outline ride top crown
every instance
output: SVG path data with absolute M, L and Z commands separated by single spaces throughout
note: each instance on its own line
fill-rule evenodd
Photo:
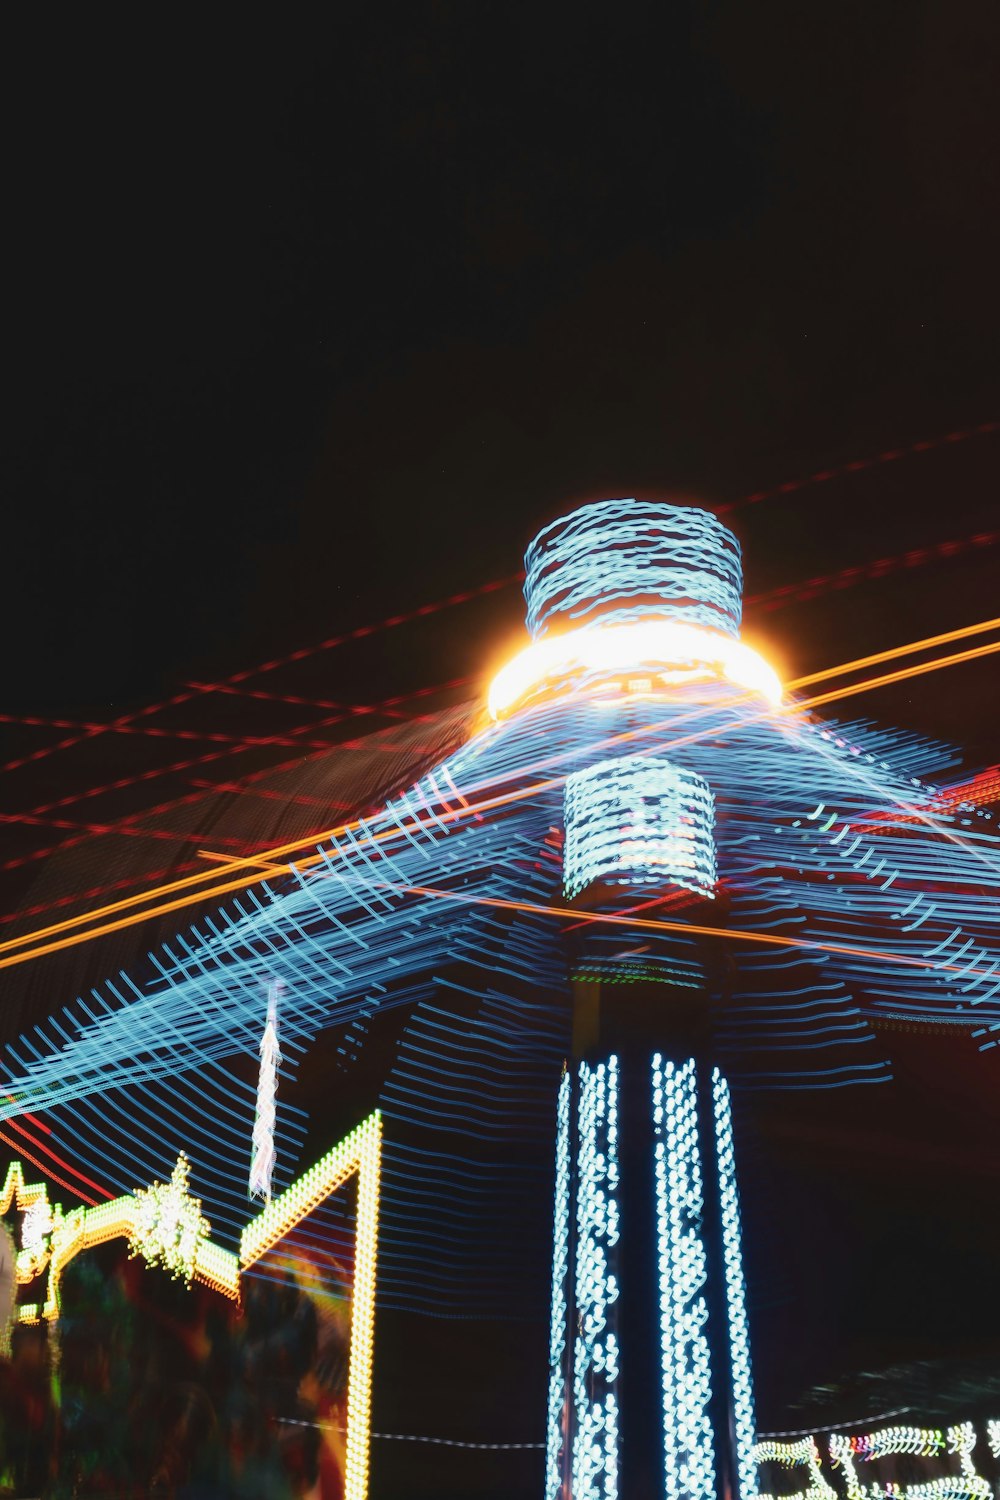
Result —
M 739 639 L 743 584 L 740 546 L 734 535 L 711 514 L 698 508 L 634 499 L 591 502 L 543 529 L 526 550 L 527 627 L 534 639 L 574 626 L 654 617 L 707 626 Z
M 488 708 L 497 720 L 542 697 L 562 697 L 583 691 L 602 695 L 658 691 L 677 684 L 721 680 L 777 704 L 781 698 L 781 685 L 768 663 L 739 639 L 742 605 L 741 548 L 733 534 L 706 510 L 652 501 L 619 499 L 589 503 L 543 529 L 527 549 L 525 591 L 531 644 L 504 667 L 491 684 Z

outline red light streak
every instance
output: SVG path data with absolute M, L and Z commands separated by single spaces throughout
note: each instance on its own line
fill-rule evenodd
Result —
M 9 924 L 24 918 L 35 916 L 102 895 L 129 889 L 138 884 L 162 879 L 169 874 L 179 875 L 184 872 L 201 868 L 201 860 L 191 860 L 179 865 L 165 867 L 136 876 L 122 878 L 109 884 L 91 887 L 85 890 L 68 894 L 58 898 L 16 911 L 0 915 L 0 925 Z
M 754 492 L 735 501 L 714 508 L 717 515 L 725 515 L 746 505 L 793 493 L 810 486 L 845 477 L 904 458 L 962 442 L 977 436 L 987 435 L 1000 431 L 1000 421 L 988 421 L 968 428 L 954 431 L 935 438 L 922 440 L 900 448 L 887 450 L 865 459 L 855 460 L 826 470 L 822 470 L 800 479 L 786 482 L 771 488 Z
M 0 1129 L 0 1140 L 10 1147 L 18 1158 L 28 1161 L 49 1179 L 66 1189 L 91 1207 L 95 1206 L 96 1201 L 78 1187 L 67 1181 L 49 1166 L 41 1161 L 19 1141 L 13 1140 Z M 6 1122 L 38 1150 L 42 1151 L 53 1160 L 66 1172 L 78 1178 L 107 1200 L 111 1200 L 115 1195 L 92 1181 L 63 1160 L 60 1156 L 32 1138 L 14 1118 Z
M 804 602 L 829 591 L 839 591 L 868 580 L 879 579 L 894 571 L 916 567 L 934 561 L 946 559 L 974 548 L 987 548 L 1000 542 L 1000 532 L 980 532 L 966 538 L 944 542 L 879 559 L 871 563 L 848 568 L 745 598 L 745 606 L 772 612 L 794 602 Z
M 280 735 L 182 761 L 114 781 L 34 808 L 25 813 L 7 815 L 10 822 L 30 822 L 60 808 L 169 774 L 195 768 L 262 745 L 296 745 L 322 753 L 332 750 L 381 749 L 390 754 L 397 752 L 398 746 L 373 746 L 368 736 L 341 741 L 321 742 L 298 740 L 295 736 L 346 721 L 352 715 L 338 714 Z M 202 799 L 211 793 L 207 789 L 166 801 L 100 827 L 99 832 L 121 832 L 123 827 L 143 819 Z M 58 850 L 66 850 L 83 841 L 87 833 L 0 863 L 0 872 L 15 869 L 44 858 Z M 427 697 L 462 684 L 465 679 L 457 679 L 446 683 L 418 689 L 386 701 L 392 705 Z M 299 755 L 289 760 L 253 773 L 253 777 L 275 774 L 283 769 L 300 764 L 303 758 Z M 407 715 L 406 722 L 412 724 L 431 721 L 435 715 Z
M 247 874 L 217 886 L 192 892 L 190 888 L 211 879 L 212 872 L 179 880 L 152 892 L 127 898 L 101 910 L 0 943 L 0 968 L 8 967 L 63 948 L 75 946 L 101 935 L 179 910 L 195 902 L 211 900 L 258 883 L 274 872 L 273 859 L 301 850 L 318 836 L 312 835 L 263 852 L 272 856 L 265 873 Z M 791 707 L 799 715 L 814 706 L 1000 650 L 1000 641 L 913 666 L 799 701 Z M 997 623 L 993 620 L 918 641 L 800 678 L 787 685 L 790 689 L 843 674 L 861 666 L 924 649 L 933 643 L 978 633 Z M 162 905 L 124 916 L 101 927 L 60 937 L 58 941 L 19 954 L 10 951 L 30 942 L 55 935 L 147 900 L 183 889 L 188 893 Z M 561 785 L 566 777 L 558 776 L 475 803 L 475 812 L 481 814 Z M 620 744 L 651 732 L 650 726 L 609 737 L 605 744 Z M 719 734 L 717 727 L 672 740 L 663 750 L 696 741 L 706 733 Z M 332 837 L 360 825 L 359 819 L 326 832 L 322 837 Z M 317 854 L 297 861 L 298 870 L 309 868 L 323 857 Z M 778 711 L 767 709 L 746 717 L 774 720 Z M 460 813 L 441 813 L 436 822 L 447 823 Z M 558 754 L 522 772 L 559 761 Z M 375 843 L 392 836 L 392 830 L 372 836 Z M 241 861 L 225 856 L 214 856 L 239 868 Z M 746 701 L 746 694 L 732 700 L 733 704 Z M 701 709 L 683 717 L 696 718 Z M 421 826 L 418 819 L 413 820 L 414 831 Z M 251 868 L 258 862 L 242 861 Z

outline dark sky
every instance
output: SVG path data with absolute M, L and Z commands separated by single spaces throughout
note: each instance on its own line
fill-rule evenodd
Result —
M 512 572 L 537 527 L 574 501 L 609 494 L 677 495 L 714 504 L 1000 418 L 999 12 L 994 3 L 676 3 L 636 8 L 462 3 L 336 6 L 322 29 L 251 28 L 244 15 L 219 32 L 170 13 L 100 30 L 91 13 L 10 45 L 6 57 L 4 523 L 4 703 L 7 713 L 106 718 L 160 697 L 191 677 L 210 678 Z M 752 594 L 919 551 L 916 563 L 748 620 L 786 671 L 807 670 L 997 614 L 997 544 L 967 545 L 951 557 L 926 550 L 1000 530 L 1000 432 L 935 447 L 734 511 Z M 465 616 L 453 611 L 317 661 L 308 690 L 361 702 L 482 671 L 521 614 L 511 589 Z M 963 742 L 973 765 L 999 760 L 997 672 L 989 661 L 873 697 L 857 710 Z M 5 776 L 5 807 L 19 811 L 103 768 L 55 760 Z M 958 1122 L 934 1171 L 951 1174 L 972 1126 Z M 10 725 L 6 759 L 39 742 Z M 216 699 L 198 722 L 226 722 Z
M 144 701 L 185 670 L 233 670 L 366 617 L 511 571 L 536 525 L 580 495 L 679 490 L 715 501 L 998 415 L 997 13 L 994 6 L 941 4 L 670 4 L 618 15 L 610 8 L 479 4 L 345 6 L 319 31 L 94 30 L 90 22 L 10 51 L 7 68 L 5 518 L 5 698 L 20 710 L 66 711 Z M 854 510 L 852 491 L 811 493 L 748 537 L 751 560 L 780 582 L 946 535 L 993 507 L 996 443 L 985 439 L 946 498 L 939 487 L 955 473 L 917 462 Z M 870 547 L 861 534 L 874 503 L 892 513 Z M 841 504 L 853 537 L 828 536 Z

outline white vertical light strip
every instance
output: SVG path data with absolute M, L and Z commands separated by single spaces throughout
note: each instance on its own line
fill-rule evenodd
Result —
M 709 1500 L 715 1494 L 715 1451 L 713 1430 L 708 1409 L 711 1392 L 710 1354 L 705 1331 L 709 1312 L 703 1289 L 707 1279 L 707 1255 L 702 1235 L 704 1188 L 697 1130 L 697 1082 L 693 1058 L 678 1066 L 656 1054 L 652 1066 L 656 1216 L 661 1357 L 665 1492 L 668 1500 Z
M 613 1310 L 619 1294 L 616 1265 L 619 1235 L 618 1062 L 614 1056 L 595 1067 L 580 1063 L 577 1150 L 576 1256 L 574 1265 L 576 1334 L 574 1346 L 573 1389 L 572 1500 L 618 1500 L 619 1411 L 617 1393 L 619 1349 Z
M 252 1135 L 252 1156 L 247 1196 L 264 1198 L 265 1203 L 270 1203 L 272 1195 L 272 1175 L 276 1157 L 274 1138 L 276 1119 L 276 1077 L 281 1058 L 277 1034 L 277 1010 L 281 984 L 277 982 L 268 985 L 266 1022 L 260 1045 L 260 1062 L 255 1119 Z
M 996 1458 L 1000 1459 L 1000 1420 L 994 1420 L 992 1419 L 987 1422 L 987 1436 L 989 1445 L 992 1453 Z
M 716 1067 L 713 1071 L 713 1096 L 729 1332 L 732 1388 L 736 1435 L 739 1500 L 755 1500 L 757 1489 L 757 1471 L 754 1459 L 755 1424 L 745 1286 L 743 1271 L 739 1204 L 735 1164 L 731 1101 L 728 1082 Z
M 567 1069 L 562 1078 L 558 1097 L 551 1316 L 550 1323 L 549 1378 L 546 1457 L 545 1500 L 559 1500 L 562 1487 L 562 1460 L 565 1443 L 564 1416 L 567 1393 L 566 1349 L 567 1345 L 567 1280 L 569 1257 L 570 1162 L 569 1135 L 572 1077 Z

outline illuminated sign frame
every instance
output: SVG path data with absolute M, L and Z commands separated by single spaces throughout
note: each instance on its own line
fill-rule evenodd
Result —
M 14 1323 L 55 1325 L 60 1315 L 61 1278 L 66 1267 L 80 1252 L 117 1238 L 127 1238 L 132 1252 L 190 1281 L 200 1281 L 238 1303 L 241 1276 L 310 1213 L 356 1173 L 358 1178 L 355 1260 L 347 1400 L 346 1467 L 345 1500 L 367 1500 L 370 1457 L 371 1391 L 380 1183 L 382 1123 L 377 1109 L 243 1228 L 238 1256 L 209 1240 L 210 1227 L 201 1216 L 201 1203 L 187 1192 L 188 1163 L 182 1152 L 169 1184 L 157 1183 L 91 1208 L 78 1207 L 65 1214 L 59 1204 L 50 1205 L 46 1183 L 26 1183 L 21 1161 L 11 1161 L 0 1195 L 0 1216 L 40 1207 L 47 1229 L 39 1244 L 18 1251 L 15 1281 L 25 1286 L 48 1270 L 44 1302 L 16 1305 L 10 1326 L 0 1330 L 0 1348 Z M 189 1227 L 183 1246 L 175 1233 L 164 1233 L 164 1219 L 173 1227 L 176 1215 Z M 171 1211 L 163 1216 L 158 1208 L 167 1203 Z

